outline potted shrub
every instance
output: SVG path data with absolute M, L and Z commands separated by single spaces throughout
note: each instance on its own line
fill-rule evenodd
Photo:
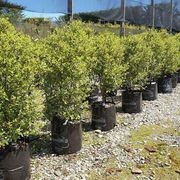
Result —
M 142 108 L 142 92 L 141 92 L 147 82 L 149 69 L 149 61 L 152 57 L 152 53 L 151 48 L 146 44 L 148 43 L 144 43 L 143 37 L 140 35 L 132 35 L 134 36 L 129 36 L 124 38 L 123 41 L 125 48 L 125 60 L 128 65 L 128 69 L 126 74 L 124 86 L 125 90 L 122 94 L 122 108 L 124 112 L 129 113 L 137 113 L 141 112 Z
M 36 74 L 40 70 L 40 66 L 34 53 L 36 49 L 30 38 L 20 33 L 17 33 L 11 24 L 5 19 L 0 19 L 0 28 L 4 29 L 2 32 L 0 29 L 0 122 L 1 126 L 0 131 L 0 179 L 30 179 L 30 155 L 27 140 L 28 136 L 38 133 L 42 125 L 43 109 L 44 108 L 43 101 L 42 92 L 36 88 L 34 83 Z M 7 29 L 3 28 L 7 26 Z
M 83 110 L 86 105 L 85 99 L 89 90 L 90 83 L 89 78 L 89 73 L 87 65 L 87 62 L 90 61 L 89 51 L 91 47 L 91 43 L 89 39 L 89 35 L 86 29 L 84 24 L 79 21 L 74 21 L 68 25 L 66 25 L 62 28 L 57 30 L 42 43 L 42 49 L 44 49 L 43 53 L 41 57 L 46 64 L 46 71 L 44 75 L 44 89 L 46 96 L 46 113 L 48 117 L 51 121 L 52 129 L 52 148 L 54 153 L 59 154 L 69 154 L 77 152 L 81 149 L 82 131 L 80 122 Z
M 176 40 L 175 44 L 177 48 L 178 52 L 176 53 L 178 53 L 177 58 L 177 68 L 178 66 L 177 71 L 177 82 L 180 83 L 180 33 L 178 33 L 174 36 L 175 42 Z
M 106 33 L 101 33 L 95 37 L 94 44 L 96 47 L 95 53 L 96 61 L 94 62 L 93 73 L 97 80 L 102 97 L 102 102 L 98 103 L 94 103 L 92 106 L 92 128 L 95 129 L 100 129 L 103 131 L 107 131 L 115 127 L 116 121 L 116 110 L 115 105 L 106 101 L 107 93 L 114 90 L 122 85 L 124 79 L 124 75 L 126 71 L 127 68 L 124 62 L 124 57 L 123 59 L 124 52 L 124 48 L 120 42 L 120 38 L 112 33 L 104 32 Z
M 165 53 L 162 53 L 162 57 L 161 64 L 162 62 L 161 71 L 161 76 L 158 80 L 158 92 L 163 93 L 171 93 L 174 86 L 172 80 L 172 76 L 174 76 L 173 74 L 177 71 L 178 67 L 178 50 L 176 44 L 175 46 L 176 42 L 175 39 L 165 31 L 162 31 L 159 33 L 161 38 L 164 43 L 163 52 Z
M 145 89 L 142 94 L 143 96 L 143 100 L 156 100 L 158 95 L 157 79 L 159 78 L 161 74 L 162 59 L 162 55 L 164 52 L 164 48 L 163 50 L 164 44 L 164 43 L 161 38 L 158 31 L 154 30 L 150 30 L 146 32 L 141 34 L 145 44 L 150 48 L 152 52 L 152 56 L 150 56 L 149 61 L 148 76 L 148 80 Z

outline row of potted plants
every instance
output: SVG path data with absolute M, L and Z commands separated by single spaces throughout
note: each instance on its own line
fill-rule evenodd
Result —
M 119 88 L 124 89 L 122 96 L 122 108 L 124 112 L 132 113 L 141 111 L 141 106 L 142 90 L 144 99 L 153 100 L 158 96 L 151 89 L 156 86 L 157 81 L 159 85 L 159 92 L 171 92 L 172 81 L 171 77 L 177 77 L 180 69 L 180 35 L 172 36 L 165 31 L 150 30 L 144 33 L 137 35 L 124 37 L 120 37 L 108 32 L 98 34 L 85 24 L 79 21 L 74 21 L 57 30 L 47 38 L 38 41 L 34 41 L 29 37 L 16 31 L 12 25 L 5 19 L 1 19 L 0 24 L 0 95 L 0 125 L 0 177 L 3 176 L 7 179 L 13 179 L 15 170 L 17 175 L 16 179 L 25 179 L 30 177 L 29 164 L 28 137 L 38 133 L 43 125 L 43 119 L 46 118 L 50 120 L 52 125 L 52 149 L 57 154 L 67 154 L 76 152 L 81 149 L 81 119 L 84 109 L 89 106 L 88 100 L 95 87 L 100 93 L 102 97 L 102 101 L 92 103 L 92 128 L 106 131 L 112 129 L 116 123 L 116 110 L 115 105 L 111 102 L 107 101 L 107 96 Z M 11 162 L 16 160 L 16 164 Z
M 44 103 L 43 92 L 37 85 L 36 77 L 41 70 L 41 66 L 38 60 L 38 53 L 37 49 L 36 44 L 32 42 L 31 38 L 21 33 L 17 32 L 13 26 L 5 19 L 0 18 L 0 23 L 0 179 L 11 180 L 13 179 L 22 180 L 30 178 L 30 156 L 28 142 L 28 137 L 32 135 L 38 134 L 40 130 L 43 126 L 43 115 Z

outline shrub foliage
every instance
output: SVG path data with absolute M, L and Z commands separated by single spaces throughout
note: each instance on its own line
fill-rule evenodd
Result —
M 127 66 L 124 61 L 124 48 L 120 41 L 120 38 L 115 35 L 111 33 L 106 32 L 100 34 L 96 36 L 94 41 L 96 49 L 95 48 L 95 53 L 96 61 L 94 61 L 93 72 L 94 76 L 98 78 L 99 85 L 104 102 L 106 97 L 107 92 L 112 91 L 121 86 L 124 80 L 125 73 L 127 69 Z
M 0 125 L 0 149 L 13 142 L 17 142 L 21 137 L 25 137 L 38 132 L 42 124 L 44 101 L 45 99 L 46 114 L 50 121 L 52 117 L 57 116 L 62 119 L 79 121 L 86 105 L 85 100 L 94 81 L 97 80 L 102 93 L 103 99 L 105 99 L 107 92 L 115 90 L 123 84 L 128 89 L 140 89 L 149 81 L 168 75 L 180 70 L 180 35 L 170 35 L 165 31 L 150 30 L 144 33 L 137 35 L 133 35 L 121 38 L 111 33 L 106 32 L 97 34 L 87 25 L 79 21 L 74 21 L 57 30 L 47 38 L 34 43 L 30 37 L 26 36 L 21 33 L 16 32 L 15 28 L 5 19 L 1 18 L 0 21 Z M 40 90 L 41 85 L 43 85 L 43 90 Z
M 80 120 L 84 105 L 83 100 L 84 101 L 89 90 L 89 74 L 88 65 L 91 58 L 92 47 L 91 42 L 89 38 L 89 34 L 86 28 L 84 28 L 84 24 L 78 21 L 76 21 L 68 25 L 67 25 L 61 29 L 59 29 L 53 34 L 45 40 L 45 51 L 43 52 L 44 56 L 44 61 L 46 62 L 47 70 L 45 73 L 45 81 L 44 88 L 46 95 L 46 111 L 49 117 L 57 116 L 60 118 L 70 120 Z
M 43 116 L 43 103 L 42 92 L 36 88 L 35 83 L 35 76 L 39 70 L 39 63 L 34 53 L 36 49 L 32 42 L 30 38 L 20 33 L 17 33 L 13 27 L 4 19 L 0 22 L 0 26 L 3 30 L 0 33 L 0 148 L 5 146 L 12 142 L 15 142 L 22 137 L 25 137 L 38 132 L 40 127 L 42 123 L 40 123 Z

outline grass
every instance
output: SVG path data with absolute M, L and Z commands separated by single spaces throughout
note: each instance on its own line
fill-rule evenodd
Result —
M 166 120 L 159 125 L 151 125 L 147 126 L 143 125 L 136 130 L 132 131 L 132 133 L 128 143 L 130 144 L 132 149 L 138 149 L 141 157 L 144 157 L 145 162 L 140 164 L 133 162 L 126 167 L 128 168 L 118 169 L 118 165 L 117 158 L 113 156 L 109 158 L 104 162 L 102 163 L 102 167 L 97 169 L 98 168 L 94 168 L 88 172 L 88 180 L 115 180 L 119 179 L 128 180 L 136 179 L 146 177 L 152 177 L 157 180 L 176 180 L 180 179 L 180 147 L 171 146 L 164 142 L 159 140 L 154 140 L 154 136 L 159 136 L 163 135 L 172 136 L 179 136 L 179 132 L 170 120 Z M 142 174 L 137 177 L 131 173 L 131 167 L 136 167 L 142 170 Z M 124 122 L 121 118 L 118 120 L 120 124 Z
M 131 139 L 130 140 L 135 143 L 135 144 L 139 142 L 142 143 L 153 136 L 162 135 L 173 135 L 178 136 L 179 134 L 179 133 L 176 128 L 175 126 L 174 128 L 173 122 L 172 122 L 169 120 L 165 120 L 162 124 L 158 125 L 154 125 L 144 126 L 144 125 L 137 129 L 138 130 L 133 131 L 131 135 Z
M 155 179 L 159 180 L 163 179 L 164 180 L 171 180 L 180 179 L 180 148 L 176 147 L 170 146 L 164 142 L 156 140 L 153 139 L 154 136 L 165 135 L 175 136 L 179 136 L 179 133 L 171 121 L 166 121 L 159 125 L 141 126 L 139 129 L 133 132 L 130 140 L 132 144 L 135 149 L 139 149 L 141 150 L 140 154 L 145 158 L 146 162 L 145 164 L 138 165 L 141 169 L 142 170 L 144 175 L 146 176 L 150 176 L 152 174 Z
M 118 117 L 117 115 L 117 121 L 116 119 L 117 124 L 122 125 L 125 123 L 125 119 L 122 117 Z
M 114 33 L 118 35 L 120 35 L 120 25 L 118 24 L 113 25 L 111 24 L 90 24 L 93 29 L 97 32 L 99 33 L 101 32 L 108 31 Z M 125 34 L 127 35 L 134 34 L 138 34 L 143 32 L 148 29 L 144 26 L 138 26 L 126 24 L 125 27 Z
M 120 179 L 127 180 L 132 180 L 133 176 L 131 173 L 130 169 L 122 169 L 118 168 L 117 159 L 115 156 L 113 156 L 109 158 L 104 162 L 103 161 L 102 167 L 100 171 L 96 169 L 91 169 L 93 170 L 89 171 L 87 180 L 116 180 Z
M 96 132 L 86 132 L 84 133 L 83 134 L 83 146 L 100 146 L 106 143 L 106 141 L 104 137 L 100 137 L 96 134 L 94 133 Z
M 48 24 L 43 24 L 43 23 L 37 26 L 38 25 L 26 22 L 23 22 L 19 24 L 15 24 L 15 26 L 17 30 L 29 35 L 35 39 L 39 39 L 44 38 L 51 34 L 55 29 L 56 26 Z M 87 25 L 93 28 L 96 32 L 100 33 L 106 31 L 114 33 L 118 35 L 120 35 L 120 25 L 118 24 L 113 25 L 111 24 L 104 24 L 96 23 L 98 24 L 91 23 L 87 23 Z M 134 34 L 138 34 L 143 32 L 148 29 L 144 26 L 138 26 L 126 24 L 125 27 L 125 34 L 127 35 Z M 62 26 L 58 27 L 61 28 L 61 27 Z

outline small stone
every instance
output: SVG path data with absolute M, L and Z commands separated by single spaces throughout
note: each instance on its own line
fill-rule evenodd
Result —
M 102 131 L 98 129 L 94 131 L 96 132 L 95 133 L 99 134 L 103 132 Z
M 170 166 L 170 164 L 169 163 L 165 163 L 165 166 Z
M 132 174 L 142 174 L 142 170 L 138 168 L 132 168 L 131 171 Z
M 117 169 L 116 170 L 117 173 L 122 172 L 122 169 L 119 168 Z
M 152 180 L 155 178 L 152 176 L 150 176 L 149 179 Z
M 128 123 L 126 122 L 123 123 L 124 126 L 128 126 Z
M 174 171 L 177 173 L 180 174 L 180 169 L 178 169 Z
M 103 135 L 99 134 L 98 136 L 99 138 L 103 138 Z
M 151 146 L 145 146 L 145 150 L 146 150 L 151 153 L 153 153 L 157 151 L 157 149 L 155 147 Z
M 115 169 L 113 168 L 108 168 L 107 170 L 106 168 L 106 173 L 111 174 L 115 172 Z
M 130 153 L 131 151 L 132 153 L 132 148 L 128 146 L 124 147 L 124 149 L 125 151 Z
M 60 177 L 61 175 L 60 171 L 56 171 L 54 172 L 55 176 Z

